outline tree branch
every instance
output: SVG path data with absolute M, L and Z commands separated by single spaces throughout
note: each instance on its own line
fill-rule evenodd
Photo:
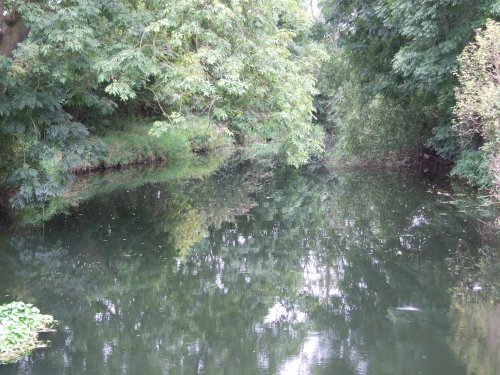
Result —
M 16 48 L 18 44 L 26 38 L 29 32 L 28 28 L 23 21 L 15 8 L 7 15 L 5 15 L 5 0 L 0 0 L 0 55 L 9 57 Z

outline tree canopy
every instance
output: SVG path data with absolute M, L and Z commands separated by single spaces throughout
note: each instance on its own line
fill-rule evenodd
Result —
M 105 120 L 118 114 L 144 115 L 158 120 L 154 130 L 156 136 L 175 124 L 194 122 L 193 117 L 205 119 L 207 127 L 220 127 L 240 137 L 249 137 L 275 142 L 291 164 L 302 164 L 312 155 L 322 151 L 321 132 L 311 123 L 312 101 L 315 91 L 313 74 L 321 50 L 308 36 L 311 21 L 304 5 L 295 0 L 263 1 L 258 0 L 164 1 L 125 1 L 80 0 L 59 2 L 41 1 L 3 1 L 7 14 L 15 14 L 29 30 L 26 39 L 0 57 L 0 124 L 3 141 L 9 148 L 8 156 L 18 167 L 14 179 L 22 186 L 16 202 L 21 205 L 44 201 L 60 193 L 66 173 L 95 158 L 104 150 L 88 136 L 103 133 L 109 126 Z M 4 32 L 2 46 L 8 40 Z
M 417 138 L 415 143 L 419 145 L 426 144 L 444 158 L 453 159 L 460 153 L 459 141 L 451 128 L 452 110 L 455 102 L 454 89 L 459 83 L 454 73 L 457 68 L 457 57 L 472 38 L 476 29 L 484 26 L 488 18 L 498 17 L 500 9 L 496 0 L 461 1 L 453 0 L 425 1 L 397 0 L 372 0 L 368 1 L 348 0 L 324 0 L 322 4 L 326 25 L 326 40 L 331 49 L 332 59 L 326 65 L 323 91 L 332 96 L 332 104 L 341 132 L 345 126 L 346 138 L 350 140 L 349 130 L 356 127 L 350 123 L 362 121 L 367 110 L 344 114 L 342 106 L 344 97 L 349 97 L 355 110 L 357 101 L 363 109 L 376 97 L 380 101 L 374 103 L 374 107 L 383 110 L 369 112 L 370 122 L 369 129 L 361 129 L 365 133 L 372 132 L 384 138 L 398 137 L 403 142 L 412 137 L 415 129 L 424 137 L 424 142 Z M 388 126 L 391 122 L 386 119 L 386 113 L 392 109 L 398 117 L 394 126 Z M 378 147 L 379 153 L 384 153 L 383 147 Z M 389 150 L 394 149 L 389 141 Z
M 321 0 L 322 16 L 312 19 L 305 0 L 183 0 L 90 0 L 54 1 L 0 0 L 0 171 L 17 192 L 12 204 L 20 207 L 44 203 L 63 192 L 74 171 L 171 157 L 167 149 L 174 148 L 203 152 L 229 142 L 263 144 L 277 150 L 286 162 L 298 166 L 323 152 L 323 127 L 316 125 L 315 116 L 326 114 L 326 128 L 334 131 L 334 155 L 341 160 L 394 157 L 434 152 L 440 157 L 458 163 L 454 173 L 481 187 L 492 187 L 495 149 L 491 144 L 492 132 L 476 131 L 474 142 L 465 142 L 460 129 L 471 129 L 479 117 L 488 123 L 500 117 L 500 111 L 495 103 L 498 82 L 494 80 L 487 100 L 479 99 L 482 94 L 471 94 L 467 70 L 482 69 L 466 54 L 484 50 L 466 47 L 487 23 L 498 20 L 500 8 L 496 0 L 447 0 L 415 2 L 411 0 Z M 481 112 L 465 114 L 471 95 L 480 101 Z M 490 38 L 493 50 L 499 46 L 494 38 Z

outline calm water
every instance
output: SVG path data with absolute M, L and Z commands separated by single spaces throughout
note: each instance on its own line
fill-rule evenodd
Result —
M 0 303 L 15 300 L 31 302 L 60 321 L 57 333 L 46 335 L 52 343 L 16 365 L 0 366 L 0 374 L 302 374 L 493 375 L 499 372 L 500 308 L 486 301 L 464 306 L 459 300 L 457 287 L 476 288 L 479 301 L 486 287 L 470 275 L 468 281 L 458 277 L 466 267 L 456 254 L 474 254 L 495 242 L 473 217 L 469 216 L 446 195 L 449 187 L 409 176 L 397 176 L 383 173 L 336 175 L 317 167 L 298 170 L 245 163 L 222 170 L 201 182 L 170 181 L 131 188 L 124 187 L 93 198 L 41 228 L 0 233 Z

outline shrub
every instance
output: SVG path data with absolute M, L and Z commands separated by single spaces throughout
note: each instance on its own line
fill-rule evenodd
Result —
M 333 132 L 336 143 L 334 158 L 345 161 L 374 159 L 414 152 L 423 141 L 425 134 L 423 128 L 423 121 L 417 111 L 406 108 L 395 100 L 381 95 L 368 92 L 358 73 L 351 68 L 349 61 L 349 53 L 340 47 L 333 51 L 331 60 L 326 64 L 322 74 L 322 91 L 330 97 L 329 106 Z
M 487 189 L 491 187 L 491 174 L 488 167 L 489 165 L 489 158 L 487 154 L 480 150 L 464 150 L 460 155 L 453 170 L 452 169 L 451 175 L 466 179 L 469 184 L 478 188 Z
M 498 195 L 500 187 L 499 159 L 500 154 L 500 23 L 489 19 L 485 29 L 478 29 L 476 40 L 468 44 L 459 58 L 459 69 L 457 73 L 460 84 L 455 93 L 457 102 L 454 111 L 455 118 L 453 128 L 461 140 L 463 152 L 452 174 L 464 177 L 476 185 L 482 187 L 493 187 Z

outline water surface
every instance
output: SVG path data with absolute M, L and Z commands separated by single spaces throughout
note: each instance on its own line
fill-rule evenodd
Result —
M 457 287 L 460 282 L 460 253 L 475 254 L 492 243 L 479 222 L 451 201 L 449 186 L 415 176 L 374 173 L 335 174 L 315 165 L 300 170 L 247 163 L 227 167 L 203 181 L 173 180 L 130 188 L 124 186 L 95 197 L 37 229 L 5 230 L 0 236 L 0 302 L 19 300 L 31 302 L 60 321 L 58 332 L 47 336 L 52 342 L 49 348 L 38 350 L 19 364 L 0 367 L 0 374 L 322 374 L 352 375 L 381 374 L 494 375 L 500 367 L 498 358 L 499 306 L 481 301 L 477 311 L 457 302 Z M 460 287 L 476 288 L 480 300 L 481 285 L 463 283 Z

